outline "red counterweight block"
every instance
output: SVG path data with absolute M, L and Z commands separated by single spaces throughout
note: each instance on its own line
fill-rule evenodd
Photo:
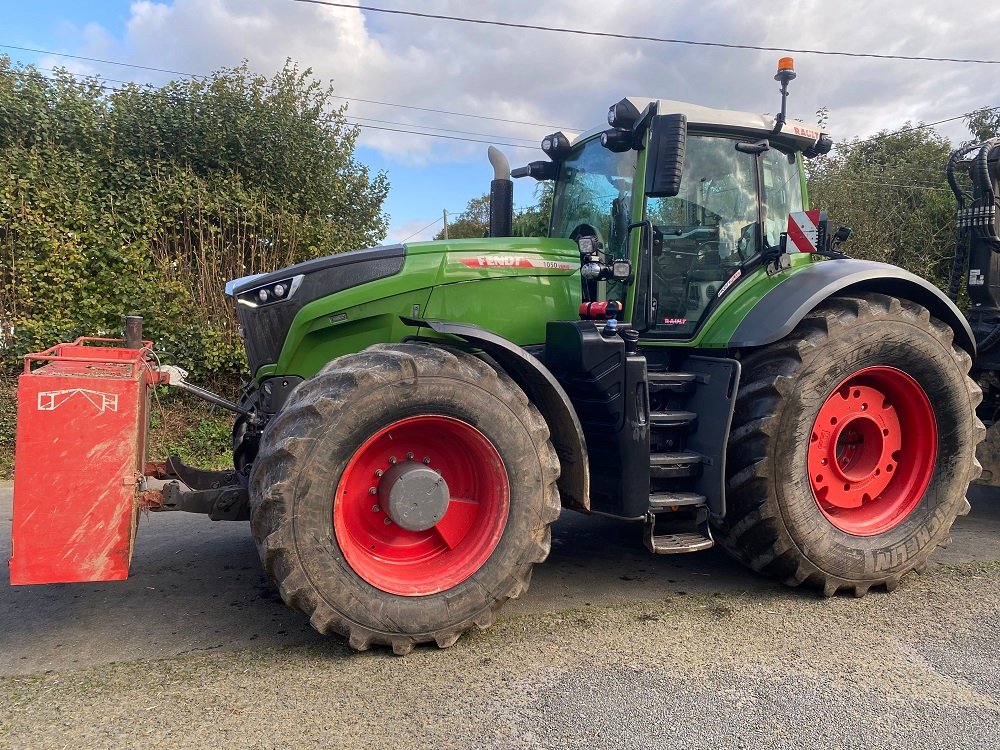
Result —
M 121 580 L 127 578 L 137 522 L 137 479 L 143 471 L 150 373 L 145 360 L 149 350 L 114 347 L 107 339 L 81 339 L 26 357 L 25 372 L 19 377 L 10 582 L 20 584 Z

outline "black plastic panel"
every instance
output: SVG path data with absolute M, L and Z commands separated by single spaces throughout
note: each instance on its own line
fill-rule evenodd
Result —
M 693 356 L 686 359 L 682 365 L 683 371 L 697 375 L 697 385 L 687 404 L 687 408 L 698 414 L 698 429 L 687 438 L 687 449 L 702 455 L 702 471 L 695 481 L 693 490 L 707 498 L 708 507 L 713 516 L 719 518 L 725 515 L 726 452 L 741 370 L 741 364 L 735 359 Z
M 618 335 L 603 337 L 593 321 L 562 321 L 548 323 L 545 354 L 547 366 L 563 386 L 572 403 L 583 430 L 589 460 L 591 483 L 591 510 L 627 517 L 637 517 L 644 514 L 649 504 L 649 409 L 645 358 L 640 355 L 626 355 L 623 341 Z

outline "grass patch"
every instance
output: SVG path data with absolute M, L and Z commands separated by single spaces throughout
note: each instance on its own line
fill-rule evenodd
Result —
M 184 463 L 203 469 L 232 469 L 232 451 L 231 436 L 234 417 L 232 413 L 184 393 L 162 389 L 152 402 L 147 450 L 149 460 L 162 460 L 172 455 L 178 455 Z

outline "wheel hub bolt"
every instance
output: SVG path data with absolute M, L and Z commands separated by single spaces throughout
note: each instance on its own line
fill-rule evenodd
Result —
M 369 494 L 374 495 L 378 494 L 377 493 L 377 488 L 373 486 L 374 487 L 370 487 L 369 492 Z
M 376 504 L 372 506 L 372 513 L 376 513 L 380 512 L 380 505 Z
M 384 524 L 387 525 L 391 525 L 392 521 L 390 518 L 386 517 L 384 520 Z
M 414 457 L 414 453 L 412 452 L 408 452 L 407 455 L 407 459 L 409 460 L 413 460 Z
M 377 469 L 375 472 L 375 476 L 380 478 L 381 477 L 382 477 L 384 473 L 382 469 Z
M 429 464 L 431 459 L 428 457 L 424 457 L 423 460 L 423 464 L 425 464 L 425 465 Z

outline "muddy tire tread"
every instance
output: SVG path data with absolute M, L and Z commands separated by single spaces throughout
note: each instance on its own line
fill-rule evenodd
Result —
M 860 597 L 878 585 L 890 591 L 897 587 L 904 573 L 893 572 L 875 580 L 858 581 L 834 575 L 811 562 L 791 537 L 772 492 L 768 452 L 778 442 L 778 407 L 792 386 L 795 375 L 804 367 L 808 355 L 823 347 L 832 334 L 860 320 L 866 320 L 892 313 L 923 329 L 949 351 L 963 373 L 968 396 L 973 446 L 985 437 L 985 430 L 974 409 L 982 399 L 980 387 L 968 377 L 972 358 L 954 344 L 952 328 L 930 316 L 928 310 L 912 302 L 881 294 L 870 293 L 832 298 L 808 314 L 787 339 L 747 354 L 741 362 L 746 381 L 740 385 L 735 412 L 742 417 L 735 419 L 727 454 L 729 503 L 725 520 L 716 530 L 716 541 L 732 556 L 752 569 L 780 580 L 790 586 L 811 586 L 829 597 L 843 590 Z M 937 546 L 946 544 L 954 515 L 931 543 L 910 561 L 910 570 L 925 570 L 928 558 Z M 975 459 L 967 464 L 967 475 L 962 481 L 966 486 L 981 474 L 981 465 Z
M 532 565 L 545 561 L 551 545 L 550 525 L 560 514 L 560 500 L 556 484 L 560 466 L 545 421 L 518 386 L 505 374 L 474 355 L 437 346 L 410 344 L 375 345 L 361 352 L 336 359 L 296 389 L 282 411 L 268 425 L 250 478 L 251 527 L 265 572 L 277 583 L 283 600 L 294 609 L 305 614 L 318 633 L 345 635 L 351 648 L 364 651 L 374 645 L 390 646 L 397 655 L 405 655 L 421 643 L 433 643 L 442 648 L 452 646 L 465 631 L 475 627 L 485 629 L 492 624 L 496 610 L 528 589 Z M 355 396 L 366 388 L 396 381 L 410 382 L 421 377 L 442 375 L 479 384 L 511 405 L 530 434 L 544 480 L 532 538 L 522 545 L 519 558 L 505 562 L 510 575 L 501 590 L 486 593 L 489 605 L 467 617 L 443 627 L 428 626 L 415 632 L 393 632 L 366 626 L 337 611 L 314 586 L 298 560 L 301 555 L 326 554 L 323 548 L 330 540 L 317 540 L 315 545 L 298 544 L 290 521 L 296 510 L 296 488 L 304 482 L 323 481 L 317 474 L 319 467 L 309 459 L 316 440 L 332 416 L 349 409 Z

